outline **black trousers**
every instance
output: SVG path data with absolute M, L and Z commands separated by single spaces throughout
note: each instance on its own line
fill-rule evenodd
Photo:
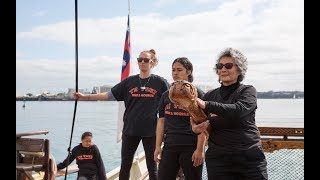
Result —
M 202 172 L 203 164 L 197 167 L 194 167 L 193 164 L 192 159 L 192 155 L 196 148 L 196 146 L 168 146 L 164 145 L 162 153 L 160 163 L 159 162 L 158 180 L 175 180 L 180 167 L 182 168 L 184 176 L 186 180 L 201 180 L 202 178 Z
M 223 149 L 217 146 L 209 147 L 206 153 L 206 163 L 208 178 L 208 180 L 264 180 L 268 179 L 267 170 L 267 163 L 262 147 L 254 147 L 250 149 L 243 151 L 235 151 Z
M 156 138 L 155 136 L 151 137 L 128 136 L 123 134 L 122 137 L 121 158 L 121 167 L 119 176 L 119 180 L 129 180 L 130 175 L 130 171 L 131 167 L 134 156 L 141 139 L 142 141 L 146 158 L 146 162 L 148 170 L 150 180 L 156 180 L 157 174 L 157 167 L 155 162 L 153 158 L 153 156 L 155 149 Z
M 98 177 L 95 175 L 78 175 L 77 180 L 98 180 Z

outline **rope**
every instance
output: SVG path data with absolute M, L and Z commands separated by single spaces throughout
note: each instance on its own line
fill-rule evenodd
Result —
M 78 2 L 79 1 L 75 0 L 75 55 L 76 75 L 76 90 L 74 91 L 78 92 Z M 66 180 L 68 171 L 69 160 L 71 153 L 70 151 L 71 147 L 73 132 L 74 128 L 74 124 L 76 115 L 77 104 L 78 100 L 76 98 L 75 103 L 73 117 L 71 132 L 69 145 L 68 149 L 67 164 L 66 168 L 65 177 L 64 179 Z

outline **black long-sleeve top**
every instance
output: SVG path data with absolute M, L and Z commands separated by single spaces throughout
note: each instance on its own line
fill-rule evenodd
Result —
M 260 138 L 260 134 L 258 128 L 255 123 L 255 113 L 257 106 L 256 90 L 253 86 L 249 85 L 243 85 L 238 82 L 229 86 L 222 86 L 218 88 L 210 91 L 205 94 L 203 100 L 207 101 L 205 111 L 209 117 L 211 127 L 213 131 L 211 133 L 209 139 L 209 148 L 215 145 L 229 149 L 236 150 L 244 150 L 250 148 L 254 146 L 261 145 Z
M 80 144 L 74 147 L 71 152 L 69 156 L 69 164 L 67 164 L 68 158 L 68 156 L 61 164 L 60 162 L 57 166 L 58 169 L 62 169 L 72 163 L 75 158 L 76 160 L 76 165 L 77 163 L 79 169 L 78 174 L 79 175 L 97 175 L 99 179 L 106 180 L 106 174 L 104 164 L 101 157 L 98 147 L 94 144 L 88 147 L 83 147 L 81 142 Z

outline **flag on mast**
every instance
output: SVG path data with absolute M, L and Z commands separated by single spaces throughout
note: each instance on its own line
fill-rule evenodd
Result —
M 127 26 L 125 42 L 124 49 L 123 60 L 122 64 L 122 68 L 121 81 L 129 76 L 130 72 L 130 59 L 131 55 L 130 42 L 130 27 L 129 20 L 129 16 L 128 14 Z
M 121 81 L 128 77 L 130 73 L 130 61 L 131 57 L 130 38 L 130 22 L 129 15 L 128 13 L 127 26 L 126 35 L 124 47 L 123 59 L 122 64 Z M 124 103 L 123 101 L 119 101 L 118 112 L 117 131 L 117 142 L 120 142 L 122 137 L 123 121 L 123 116 L 125 109 Z

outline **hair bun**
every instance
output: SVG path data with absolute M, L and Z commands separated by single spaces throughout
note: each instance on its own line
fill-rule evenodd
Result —
M 156 53 L 154 49 L 150 49 L 149 51 L 155 55 L 156 55 Z

